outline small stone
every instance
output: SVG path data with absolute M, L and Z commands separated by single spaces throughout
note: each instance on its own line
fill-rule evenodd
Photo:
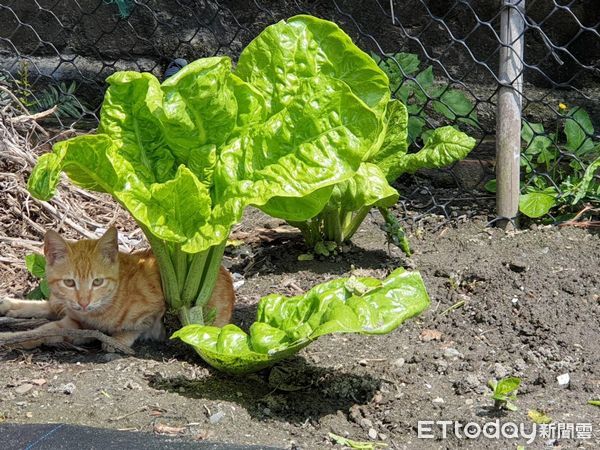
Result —
M 358 361 L 358 364 L 364 367 L 366 367 L 368 365 L 368 361 L 366 359 L 362 359 Z
M 125 386 L 126 389 L 137 390 L 142 390 L 142 389 L 141 385 L 136 382 L 135 382 L 132 380 L 128 380 Z
M 474 401 L 473 399 L 466 399 L 465 401 L 465 405 L 469 406 L 473 405 Z
M 31 412 L 26 412 L 25 416 L 28 418 L 32 418 L 33 417 L 33 413 Z
M 17 394 L 23 395 L 30 391 L 34 386 L 35 385 L 28 383 L 26 383 L 19 386 L 14 389 Z
M 55 392 L 62 393 L 67 395 L 71 395 L 75 393 L 76 387 L 73 383 L 68 383 L 58 387 L 54 387 L 49 389 L 49 392 Z
M 432 329 L 424 329 L 421 333 L 419 337 L 420 340 L 424 342 L 428 342 L 433 340 L 437 340 L 437 341 L 441 340 L 442 333 L 440 331 Z
M 433 399 L 432 402 L 435 403 L 445 403 L 444 399 L 440 397 L 436 397 L 438 398 Z
M 372 440 L 376 440 L 378 436 L 378 435 L 377 431 L 373 428 L 370 428 L 368 432 L 368 437 Z
M 494 366 L 494 373 L 496 377 L 496 378 L 501 379 L 507 377 L 509 373 L 509 370 L 501 364 L 499 363 L 495 363 Z
M 365 429 L 370 429 L 374 426 L 373 425 L 372 421 L 366 418 L 364 418 L 360 420 L 360 426 Z
M 455 348 L 448 348 L 444 350 L 444 358 L 454 360 L 461 359 L 465 356 Z
M 220 422 L 225 416 L 225 413 L 221 411 L 219 411 L 209 417 L 209 422 L 212 424 L 216 424 Z M 267 409 L 269 408 L 264 408 Z
M 31 383 L 37 386 L 41 386 L 47 383 L 46 379 L 40 378 L 41 379 L 37 379 L 31 380 Z
M 556 377 L 557 380 L 559 385 L 563 387 L 565 387 L 569 385 L 570 381 L 570 377 L 569 373 L 565 373 Z
M 378 435 L 379 439 L 383 441 L 387 440 L 388 436 L 386 434 L 382 433 L 378 433 Z
M 513 260 L 508 263 L 508 265 L 509 269 L 514 272 L 519 273 L 524 272 L 528 269 L 527 265 L 525 261 L 517 260 Z
M 403 358 L 398 358 L 392 362 L 392 365 L 398 368 L 403 366 L 405 363 L 405 359 Z

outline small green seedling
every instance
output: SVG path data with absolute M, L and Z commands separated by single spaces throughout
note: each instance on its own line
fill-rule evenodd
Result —
M 521 383 L 521 379 L 517 377 L 507 377 L 509 378 L 504 378 L 498 381 L 492 380 L 488 381 L 488 386 L 493 390 L 491 397 L 494 401 L 494 407 L 499 410 L 505 409 L 510 411 L 514 411 L 518 410 L 517 406 L 512 403 L 516 400 L 517 394 L 517 390 Z
M 35 277 L 40 279 L 40 284 L 32 291 L 27 296 L 28 299 L 37 300 L 49 299 L 49 288 L 45 271 L 46 262 L 44 256 L 36 253 L 25 255 L 25 262 L 27 270 Z
M 588 402 L 586 402 L 590 405 L 600 407 L 600 400 L 588 400 Z

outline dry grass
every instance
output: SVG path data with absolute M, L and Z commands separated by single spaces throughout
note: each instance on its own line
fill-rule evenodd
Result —
M 74 136 L 77 132 L 73 129 L 56 132 L 43 128 L 43 119 L 55 112 L 51 110 L 32 115 L 23 104 L 6 88 L 0 85 L 0 91 L 6 99 L 0 107 L 0 294 L 20 297 L 34 286 L 35 280 L 29 277 L 25 269 L 24 258 L 26 254 L 40 250 L 45 230 L 54 229 L 71 239 L 96 238 L 112 225 L 116 225 L 120 231 L 120 244 L 125 252 L 145 246 L 143 235 L 129 216 L 109 195 L 87 192 L 73 185 L 65 179 L 60 185 L 56 196 L 48 202 L 40 201 L 32 197 L 27 190 L 27 180 L 39 155 L 48 151 L 55 142 Z

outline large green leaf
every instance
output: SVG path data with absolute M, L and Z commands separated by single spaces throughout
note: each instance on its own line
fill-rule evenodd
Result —
M 564 129 L 567 139 L 566 148 L 574 152 L 578 155 L 581 155 L 593 150 L 594 146 L 591 136 L 593 136 L 594 130 L 591 120 L 588 114 L 584 109 L 578 107 L 569 112 L 569 116 L 565 122 Z
M 230 373 L 239 374 L 259 370 L 295 353 L 322 335 L 333 333 L 385 334 L 391 332 L 406 320 L 419 314 L 429 306 L 429 298 L 420 275 L 416 272 L 409 272 L 398 268 L 382 281 L 371 278 L 354 278 L 338 279 L 318 285 L 303 295 L 289 298 L 279 295 L 270 295 L 261 299 L 258 307 L 257 321 L 253 323 L 248 334 L 233 324 L 222 328 L 193 325 L 188 325 L 172 335 L 193 346 L 202 358 L 217 369 Z
M 312 78 L 319 75 L 342 82 L 371 109 L 382 115 L 390 98 L 389 79 L 370 56 L 358 48 L 347 34 L 332 22 L 305 15 L 298 15 L 267 28 L 242 51 L 236 69 L 236 74 L 264 94 L 269 106 L 273 111 L 277 111 L 289 105 L 302 80 Z
M 425 145 L 419 152 L 406 154 L 401 158 L 390 156 L 377 163 L 380 167 L 385 167 L 388 180 L 394 180 L 404 173 L 413 173 L 418 170 L 425 168 L 432 169 L 444 167 L 464 158 L 475 146 L 476 140 L 462 132 L 457 130 L 450 126 L 435 129 L 431 134 Z
M 29 188 L 36 197 L 46 199 L 52 197 L 62 170 L 77 184 L 92 190 L 111 193 L 151 234 L 163 240 L 178 243 L 185 252 L 200 252 L 223 241 L 234 223 L 240 220 L 243 209 L 250 204 L 262 207 L 271 214 L 290 220 L 305 220 L 317 214 L 327 203 L 335 185 L 352 178 L 367 154 L 383 140 L 384 114 L 389 95 L 386 77 L 369 56 L 360 51 L 336 25 L 319 19 L 300 16 L 265 29 L 242 53 L 236 72 L 232 73 L 230 59 L 223 57 L 206 58 L 195 61 L 161 84 L 149 73 L 119 72 L 109 77 L 98 134 L 74 138 L 55 145 L 53 153 L 41 157 L 29 181 Z
M 381 146 L 371 157 L 369 161 L 379 167 L 384 174 L 388 182 L 393 182 L 397 177 L 393 177 L 396 166 L 400 165 L 408 150 L 408 114 L 406 106 L 401 102 L 397 100 L 390 100 L 386 114 L 386 132 L 385 137 Z
M 557 203 L 557 194 L 554 188 L 550 187 L 543 190 L 533 190 L 520 196 L 519 203 L 519 208 L 520 212 L 531 218 L 538 218 L 543 216 L 549 212 Z

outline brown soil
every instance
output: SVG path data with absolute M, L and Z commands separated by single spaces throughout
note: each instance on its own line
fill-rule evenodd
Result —
M 284 448 L 336 448 L 328 436 L 330 432 L 359 441 L 384 441 L 392 448 L 514 448 L 525 439 L 467 441 L 452 436 L 443 441 L 438 427 L 436 440 L 417 439 L 418 420 L 453 420 L 482 424 L 496 420 L 530 424 L 528 409 L 543 411 L 558 423 L 592 423 L 595 436 L 589 439 L 561 439 L 552 442 L 539 436 L 529 449 L 558 444 L 563 448 L 594 448 L 600 444 L 600 409 L 587 404 L 587 400 L 600 398 L 599 333 L 600 313 L 600 237 L 579 229 L 540 228 L 509 234 L 485 227 L 485 222 L 470 221 L 457 228 L 440 222 L 433 226 L 411 229 L 410 238 L 416 254 L 408 260 L 392 248 L 389 254 L 375 216 L 369 218 L 354 240 L 355 245 L 336 257 L 313 261 L 298 261 L 298 255 L 305 252 L 298 235 L 278 234 L 276 240 L 231 248 L 225 260 L 231 270 L 244 276 L 234 320 L 243 327 L 250 325 L 258 298 L 274 291 L 291 295 L 327 280 L 352 273 L 383 277 L 393 268 L 404 265 L 422 272 L 433 303 L 426 313 L 385 337 L 342 335 L 324 337 L 300 353 L 298 357 L 280 363 L 275 369 L 239 378 L 228 377 L 208 367 L 188 348 L 177 342 L 137 345 L 134 358 L 102 353 L 99 348 L 78 349 L 44 349 L 28 352 L 4 350 L 0 354 L 0 414 L 6 422 L 27 423 L 63 422 L 107 428 L 180 434 L 186 439 L 269 445 Z M 486 381 L 513 375 L 523 379 L 516 402 L 519 411 L 499 413 L 493 409 Z M 252 210 L 242 223 L 241 231 L 276 225 L 272 220 Z M 2 272 L 4 293 L 27 277 L 21 269 Z M 555 377 L 568 372 L 571 384 L 562 388 Z

